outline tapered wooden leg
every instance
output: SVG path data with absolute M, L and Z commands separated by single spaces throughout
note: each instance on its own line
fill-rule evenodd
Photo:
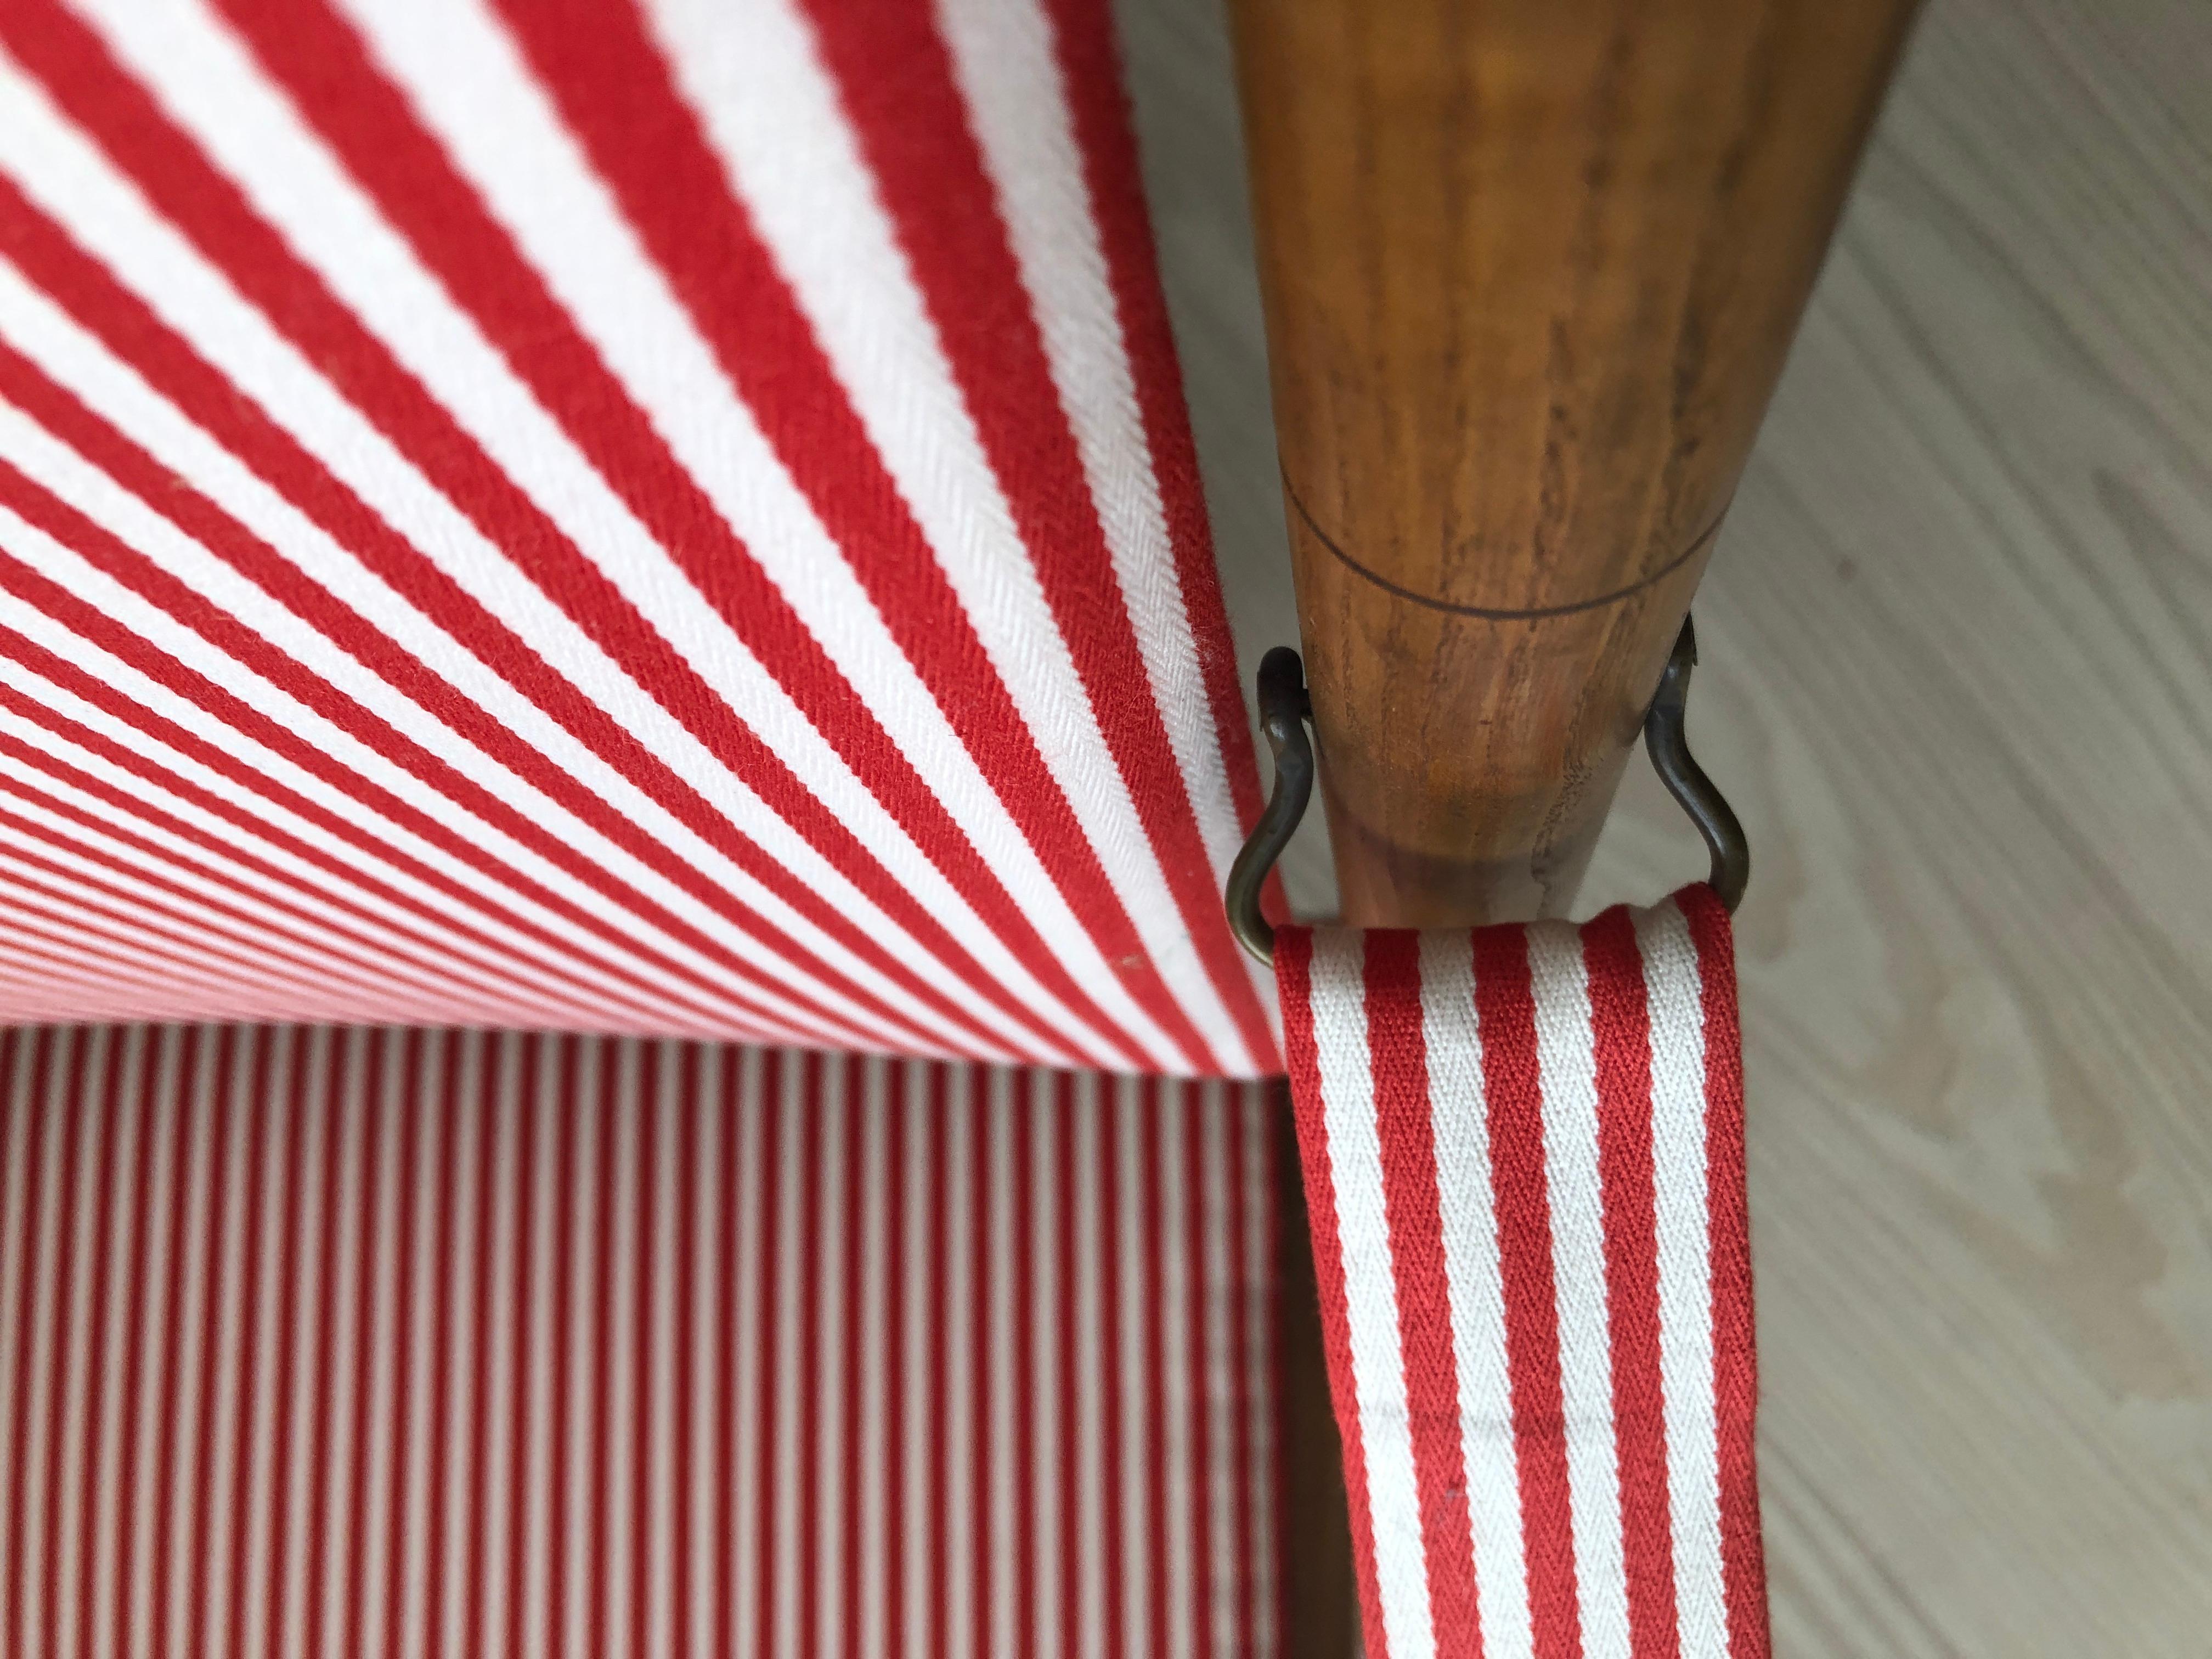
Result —
M 1283 479 L 1324 792 L 1348 921 L 1421 926 L 1559 913 L 1568 905 L 1763 415 L 1912 7 L 1899 0 L 1232 0 Z

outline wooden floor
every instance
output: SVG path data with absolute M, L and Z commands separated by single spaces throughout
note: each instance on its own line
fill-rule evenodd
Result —
M 2204 0 L 1933 0 L 1917 30 L 1697 608 L 1705 661 L 1692 702 L 1692 737 L 1751 830 L 1755 872 L 1740 920 L 1764 1401 L 1760 1449 L 1777 1651 L 1786 1656 L 2212 1656 L 2212 6 Z M 1294 640 L 1227 52 L 1214 0 L 1123 0 L 1148 179 L 1247 674 L 1267 644 Z M 1697 842 L 1639 765 L 1601 849 L 1583 905 L 1656 896 L 1703 867 Z M 1289 873 L 1310 914 L 1332 904 L 1325 848 L 1300 848 Z

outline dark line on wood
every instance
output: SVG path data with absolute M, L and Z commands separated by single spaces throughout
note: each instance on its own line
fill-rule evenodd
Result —
M 1587 599 L 1554 606 L 1524 609 L 1499 609 L 1461 604 L 1417 592 L 1394 582 L 1358 562 L 1318 525 L 1285 474 L 1283 477 L 1285 493 L 1304 523 L 1328 550 L 1350 571 L 1396 597 L 1445 613 L 1486 620 L 1506 621 L 1545 619 L 1601 608 L 1631 597 L 1657 583 L 1687 562 L 1710 543 L 1717 533 L 1730 503 L 1724 502 L 1720 513 L 1692 542 L 1659 569 L 1626 586 Z

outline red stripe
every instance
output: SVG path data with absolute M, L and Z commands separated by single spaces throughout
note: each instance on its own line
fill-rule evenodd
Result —
M 1576 1659 L 1580 1643 L 1545 1156 L 1534 1006 L 1524 931 L 1516 927 L 1491 927 L 1472 933 L 1475 1003 L 1480 1041 L 1507 1329 L 1507 1344 L 1534 1650 L 1539 1659 Z
M 1098 1358 L 1101 1471 L 1099 1511 L 1103 1523 L 1101 1583 L 1103 1605 L 1100 1611 L 1106 1659 L 1125 1659 L 1127 1597 L 1122 1427 L 1127 1396 L 1122 1325 L 1122 1253 L 1130 1234 L 1122 1225 L 1121 1145 L 1126 1119 L 1120 1079 L 1100 1079 L 1097 1152 L 1099 1338 Z
M 1283 1012 L 1284 1045 L 1301 1161 L 1326 1359 L 1341 1446 L 1365 1650 L 1370 1659 L 1389 1659 L 1377 1579 L 1362 1428 L 1351 1355 L 1347 1298 L 1313 1009 L 1312 931 L 1303 927 L 1283 927 L 1277 931 L 1274 966 Z
M 354 1332 L 354 1419 L 350 1429 L 351 1462 L 347 1490 L 350 1519 L 356 1527 L 368 1514 L 377 1340 L 380 1195 L 384 1130 L 387 1032 L 355 1029 L 347 1036 L 359 1046 L 362 1121 L 359 1182 L 360 1204 Z M 359 1659 L 366 1621 L 365 1575 L 368 1550 L 357 1545 L 347 1552 L 344 1570 L 344 1653 L 347 1659 Z
M 1419 933 L 1390 929 L 1364 934 L 1364 1013 L 1386 1216 L 1432 1629 L 1443 1646 L 1478 1656 L 1482 1652 L 1448 1276 L 1444 1259 L 1433 1113 L 1449 1110 L 1453 1103 L 1432 1102 L 1423 1015 Z
M 1186 1328 L 1189 1350 L 1186 1371 L 1190 1416 L 1191 1518 L 1194 1565 L 1194 1650 L 1200 1659 L 1210 1659 L 1218 1644 L 1213 1601 L 1208 1591 L 1215 1581 L 1212 1423 L 1215 1383 L 1211 1360 L 1212 1270 L 1207 1236 L 1218 1220 L 1206 1200 L 1206 1103 L 1196 1084 L 1180 1083 L 1183 1108 L 1186 1222 Z
M 1633 1650 L 1638 1659 L 1670 1659 L 1679 1652 L 1662 1367 L 1653 1140 L 1650 1021 L 1633 920 L 1626 907 L 1613 907 L 1585 926 L 1581 935 L 1589 992 L 1596 1086 L 1614 1426 L 1628 1611 Z
M 1130 787 L 1144 830 L 1208 975 L 1254 1055 L 1268 1055 L 1273 1046 L 1263 1006 L 1223 921 L 1216 877 L 1154 696 L 1133 693 L 1152 684 L 1034 313 L 1006 300 L 1024 292 L 1021 273 L 932 13 L 920 2 L 860 7 L 808 2 L 819 40 L 958 383 L 1115 763 Z M 1241 698 L 1231 729 L 1249 745 Z M 1255 777 L 1248 751 L 1228 757 Z M 1188 533 L 1194 514 L 1176 526 Z
M 637 1047 L 640 1095 L 633 1108 L 637 1135 L 636 1200 L 633 1210 L 635 1262 L 634 1327 L 632 1335 L 632 1456 L 630 1611 L 630 1652 L 644 1654 L 649 1649 L 656 1560 L 651 1521 L 656 1489 L 652 1440 L 655 1408 L 652 1338 L 659 1202 L 655 1189 L 658 1145 L 665 1105 L 662 1071 L 666 1060 L 666 1045 L 655 1042 Z
M 906 1583 L 908 1437 L 906 1419 L 907 1334 L 908 1127 L 909 1115 L 921 1110 L 924 1099 L 909 1088 L 909 1067 L 894 1063 L 889 1066 L 889 1101 L 884 1121 L 886 1181 L 883 1201 L 884 1263 L 882 1314 L 884 1332 L 884 1645 L 888 1652 L 908 1653 Z
M 112 1035 L 101 1091 L 99 1170 L 96 1178 L 84 1389 L 86 1431 L 79 1492 L 77 1583 L 75 1587 L 77 1622 L 76 1659 L 89 1659 L 94 1651 L 98 1519 L 103 1493 L 121 1487 L 102 1480 L 103 1422 L 106 1396 L 107 1328 L 117 1160 L 124 1104 L 123 1081 L 131 1047 L 140 1034 L 118 1030 Z M 0 1092 L 11 1084 L 9 1047 L 0 1045 Z M 232 1590 L 233 1608 L 241 1608 L 240 1582 L 234 1574 Z M 126 1413 L 137 1402 L 121 1395 Z M 258 1220 L 258 1187 L 252 1199 Z M 5 1191 L 4 1168 L 0 1168 L 0 1191 Z
M 776 1654 L 775 1541 L 781 1536 L 776 1516 L 777 1402 L 783 1349 L 779 1339 L 780 1215 L 784 1143 L 797 1127 L 786 1099 L 783 1073 L 791 1057 L 772 1050 L 763 1057 L 762 1100 L 766 1125 L 761 1175 L 762 1227 L 758 1270 L 759 1313 L 755 1350 L 760 1377 L 757 1426 L 753 1451 L 757 1479 L 755 1538 L 760 1547 L 755 1589 L 756 1655 Z
M 736 1608 L 733 1583 L 737 1534 L 736 1498 L 739 1450 L 738 1404 L 736 1367 L 738 1334 L 738 1218 L 742 1153 L 757 1125 L 767 1120 L 766 1102 L 747 1098 L 743 1092 L 739 1056 L 731 1053 L 724 1057 L 717 1132 L 721 1152 L 715 1272 L 720 1312 L 715 1334 L 714 1370 L 716 1392 L 714 1476 L 714 1652 L 723 1656 L 735 1654 Z M 549 1636 L 549 1651 L 560 1650 Z
M 1170 1585 L 1168 1528 L 1165 1339 L 1167 1300 L 1164 1274 L 1161 1079 L 1146 1076 L 1139 1085 L 1139 1200 L 1142 1273 L 1140 1341 L 1143 1353 L 1145 1488 L 1142 1499 L 1145 1516 L 1147 1652 L 1158 1654 L 1169 1652 Z
M 951 1067 L 933 1067 L 928 1094 L 927 1346 L 927 1387 L 924 1410 L 932 1422 L 951 1420 L 949 1380 L 951 1335 L 949 1276 L 951 1272 L 949 1148 L 953 1107 L 950 1097 Z M 946 1564 L 952 1522 L 947 1433 L 926 1435 L 930 1525 L 928 1528 L 928 1659 L 948 1659 L 951 1650 L 949 1571 Z
M 183 1296 L 187 1280 L 187 1225 L 194 1176 L 189 1138 L 199 1070 L 198 1049 L 205 1034 L 202 1027 L 186 1027 L 183 1031 L 178 1072 L 180 1079 L 171 1146 L 171 1178 L 173 1188 L 166 1255 L 167 1281 L 161 1353 L 161 1377 L 156 1397 L 159 1425 L 154 1485 L 155 1506 L 151 1543 L 151 1586 L 148 1630 L 151 1651 L 167 1655 L 169 1637 L 172 1517 L 179 1407 L 178 1372 L 182 1355 Z M 330 1283 L 330 1253 L 326 1249 L 323 1283 Z M 322 1555 L 318 1547 L 309 1558 L 319 1566 Z M 315 1538 L 320 1536 L 319 1501 Z
M 583 1093 L 579 1038 L 568 1034 L 560 1039 L 558 1115 L 556 1133 L 548 1350 L 548 1539 L 545 1652 L 564 1654 L 568 1603 L 568 1577 L 570 1562 L 568 1531 L 571 1304 L 574 1273 L 576 1152 L 580 1118 L 591 1110 Z M 734 1126 L 724 1132 L 734 1137 Z
M 1034 1298 L 1036 1275 L 1033 1191 L 1035 1115 L 1037 1109 L 1037 1079 L 1033 1072 L 1023 1072 L 1016 1078 L 1008 1141 L 1012 1182 L 1010 1219 L 1005 1254 L 1011 1273 L 1012 1328 L 1006 1338 L 1011 1361 L 1012 1443 L 1006 1454 L 1012 1465 L 1012 1652 L 1024 1659 L 1035 1654 L 1037 1642 L 1036 1564 L 1040 1519 L 1035 1504 L 1037 1469 Z
M 994 1330 L 992 1277 L 997 1195 L 992 1167 L 991 1082 L 987 1076 L 971 1074 L 967 1152 L 969 1165 L 969 1226 L 967 1301 L 969 1308 L 968 1371 L 970 1422 L 967 1534 L 971 1554 L 970 1645 L 979 1652 L 994 1651 L 993 1538 L 995 1522 L 992 1500 L 992 1365 L 999 1334 Z
M 92 1042 L 91 1032 L 80 1032 L 73 1044 L 66 1077 L 59 1175 L 55 1197 L 55 1262 L 50 1279 L 52 1297 L 47 1367 L 50 1388 L 42 1432 L 45 1468 L 41 1600 L 38 1653 L 58 1653 L 56 1636 L 61 1596 L 59 1547 L 62 1458 L 71 1389 L 70 1358 L 71 1294 L 75 1276 L 79 1176 L 86 1102 L 85 1070 Z M 37 1287 L 37 1280 L 27 1278 L 22 1290 L 27 1300 Z M 28 1387 L 23 1386 L 18 1408 L 27 1403 Z
M 706 1107 L 701 1080 L 702 1049 L 686 1043 L 678 1055 L 677 1138 L 672 1273 L 672 1412 L 670 1430 L 671 1537 L 669 1573 L 673 1652 L 677 1659 L 688 1659 L 691 1650 L 692 1536 L 689 1483 L 693 1479 L 692 1430 L 692 1386 L 694 1370 L 695 1235 L 696 1224 L 699 1119 Z M 553 1551 L 560 1550 L 560 1534 L 551 1534 Z M 549 1643 L 548 1652 L 560 1651 Z
M 203 1297 L 192 1510 L 187 1547 L 192 1559 L 192 1579 L 187 1604 L 190 1610 L 185 1652 L 196 1659 L 204 1652 L 209 1582 L 214 1569 L 213 1510 L 216 1415 L 222 1400 L 217 1386 L 222 1349 L 224 1264 L 222 1249 L 228 1200 L 233 1184 L 229 1163 L 237 1044 L 241 1027 L 223 1027 L 215 1032 L 211 1087 L 213 1121 L 208 1160 L 208 1211 L 198 1280 Z
M 1047 1314 L 1054 1346 L 1058 1558 L 1056 1569 L 1062 1628 L 1076 1632 L 1095 1627 L 1098 1612 L 1087 1605 L 1082 1582 L 1082 1536 L 1091 1495 L 1085 1492 L 1080 1455 L 1082 1439 L 1080 1413 L 1085 1399 L 1103 1394 L 1111 1398 L 1110 1372 L 1106 1389 L 1099 1388 L 1097 1372 L 1079 1375 L 1079 1365 L 1086 1356 L 1079 1341 L 1082 1290 L 1078 1260 L 1079 1180 L 1075 1156 L 1081 1127 L 1073 1077 L 1064 1073 L 1054 1077 L 1046 1123 L 1052 1140 L 1050 1188 L 1054 1196 L 1052 1299 Z
M 1674 896 L 1697 949 L 1703 1006 L 1707 1132 L 1706 1150 L 1720 1508 L 1731 1659 L 1767 1659 L 1770 1651 L 1765 1573 L 1755 1465 L 1756 1362 L 1741 1076 L 1741 1031 L 1731 923 L 1727 911 L 1709 888 L 1699 884 Z
M 843 1091 L 842 1182 L 836 1198 L 842 1220 L 838 1376 L 839 1425 L 840 1528 L 836 1559 L 841 1564 L 839 1650 L 844 1659 L 859 1659 L 863 1635 L 861 1602 L 863 1556 L 862 1488 L 865 1477 L 861 1407 L 868 1377 L 865 1346 L 866 1331 L 865 1254 L 869 1211 L 881 1203 L 871 1192 L 865 1175 L 873 1109 L 866 1095 L 866 1071 L 861 1061 L 848 1060 Z
M 291 1048 L 284 1117 L 283 1212 L 280 1226 L 276 1358 L 272 1390 L 272 1458 L 289 1475 L 275 1483 L 271 1504 L 265 1638 L 272 1650 L 285 1651 L 287 1569 L 295 1523 L 289 1512 L 296 1322 L 305 1174 L 312 1035 L 296 1032 Z M 142 1133 L 151 1133 L 157 1064 L 155 1042 L 148 1041 L 145 1079 L 139 1101 Z M 118 1566 L 118 1630 L 124 1630 L 128 1577 Z M 135 1395 L 135 1356 L 124 1381 L 126 1401 Z M 149 1159 L 142 1141 L 140 1213 L 144 1213 L 143 1181 Z M 119 1466 L 128 1468 L 131 1445 L 126 1434 Z M 439 1552 L 429 1555 L 434 1590 Z M 127 1519 L 128 1504 L 118 1510 L 118 1526 Z M 428 1655 L 435 1659 L 434 1637 Z M 134 1350 L 137 1319 L 132 1322 Z
M 799 1254 L 796 1358 L 798 1424 L 797 1447 L 798 1533 L 789 1542 L 799 1561 L 795 1624 L 799 1653 L 811 1656 L 821 1652 L 819 1577 L 822 1572 L 820 1419 L 824 1382 L 821 1365 L 821 1305 L 825 1287 L 822 1258 L 823 1164 L 829 1101 L 823 1055 L 805 1055 L 800 1129 L 803 1137 L 798 1224 Z

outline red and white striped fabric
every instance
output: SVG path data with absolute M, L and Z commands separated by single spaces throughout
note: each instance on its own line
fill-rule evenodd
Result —
M 1222 1659 L 1275 1651 L 1267 1097 L 1262 1089 L 644 1042 L 352 1028 L 50 1028 L 0 1034 L 0 1650 L 16 1655 L 711 1655 L 799 1659 L 1032 1654 L 1075 1659 Z
M 1729 921 L 1702 885 L 1646 912 L 1614 908 L 1580 928 L 1558 921 L 1456 932 L 1281 930 L 1276 959 L 1370 1658 L 1765 1659 L 1768 1644 L 1753 1445 L 1755 1385 L 1737 1016 Z
M 1218 895 L 1257 790 L 1103 0 L 11 0 L 0 9 L 0 1019 L 298 1019 L 559 1028 L 1192 1074 L 1262 1075 L 1277 1064 L 1268 999 L 1224 929 Z

